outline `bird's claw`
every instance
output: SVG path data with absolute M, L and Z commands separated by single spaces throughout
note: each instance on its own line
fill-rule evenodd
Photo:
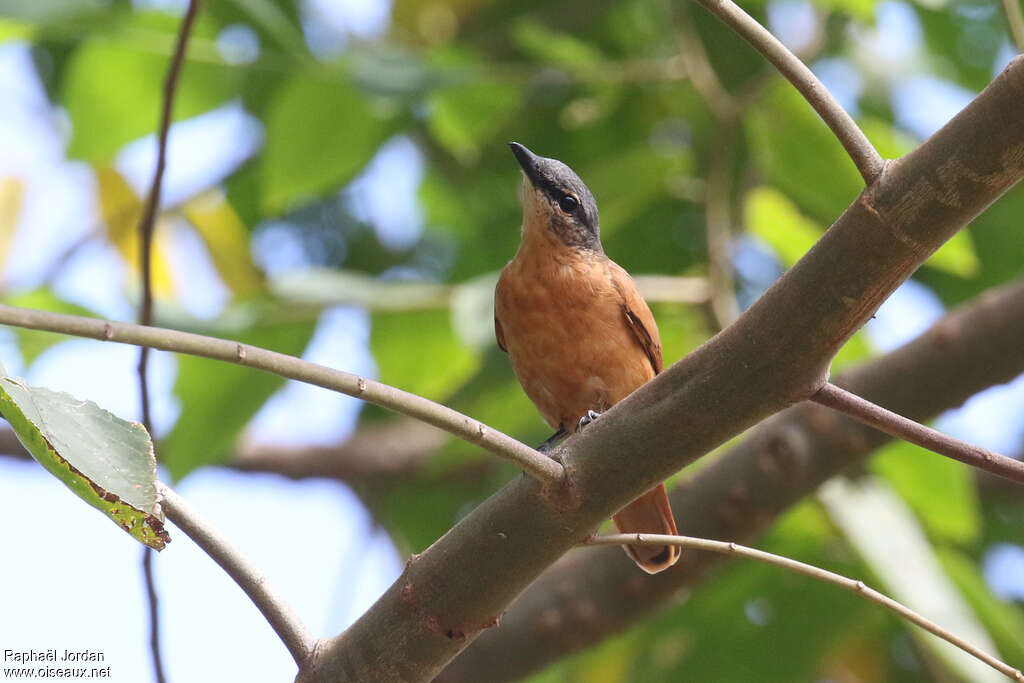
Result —
M 592 410 L 588 410 L 586 414 L 582 417 L 580 419 L 578 424 L 577 431 L 580 431 L 599 417 L 600 417 L 601 413 L 596 412 Z

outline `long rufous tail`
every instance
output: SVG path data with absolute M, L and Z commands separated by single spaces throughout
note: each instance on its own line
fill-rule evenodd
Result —
M 612 517 L 613 522 L 620 533 L 639 533 L 677 535 L 678 534 L 664 484 L 660 484 L 638 498 Z M 622 546 L 628 555 L 646 572 L 652 574 L 659 572 L 675 564 L 681 553 L 680 546 Z

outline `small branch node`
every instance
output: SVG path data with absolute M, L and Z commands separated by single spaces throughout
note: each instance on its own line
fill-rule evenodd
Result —
M 114 338 L 114 330 L 112 325 L 108 322 L 104 324 L 103 332 L 103 336 L 104 340 L 109 341 Z
M 362 395 L 365 391 L 367 387 L 367 383 L 365 379 L 359 376 L 356 383 L 356 395 Z
M 246 350 L 243 344 L 239 343 L 236 346 L 236 357 L 239 362 L 241 362 L 245 360 L 247 356 Z

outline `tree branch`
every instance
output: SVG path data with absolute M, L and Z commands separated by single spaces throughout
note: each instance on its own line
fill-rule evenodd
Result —
M 884 161 L 864 134 L 849 115 L 811 71 L 791 52 L 766 29 L 730 0 L 698 0 L 701 5 L 718 17 L 765 57 L 806 99 L 837 137 L 858 169 L 865 182 L 869 186 L 878 179 L 883 171 Z
M 172 521 L 224 570 L 247 595 L 288 649 L 296 663 L 300 667 L 312 652 L 316 641 L 297 616 L 273 589 L 266 577 L 246 560 L 237 549 L 170 488 L 158 481 L 156 485 L 161 504 L 167 517 Z
M 340 636 L 322 642 L 297 679 L 302 682 L 345 680 L 428 680 L 498 617 L 515 597 L 564 552 L 587 537 L 604 520 L 658 482 L 773 413 L 813 395 L 824 383 L 831 358 L 900 283 L 946 240 L 1024 176 L 1024 123 L 1018 107 L 1024 92 L 1024 58 L 1018 57 L 964 110 L 918 149 L 888 166 L 798 263 L 728 328 L 606 412 L 586 430 L 570 438 L 554 452 L 565 466 L 568 481 L 561 492 L 543 491 L 535 481 L 521 477 L 500 490 L 409 563 L 402 575 L 365 615 Z
M 379 382 L 258 347 L 181 331 L 115 322 L 92 318 L 39 311 L 0 304 L 0 324 L 43 330 L 113 342 L 131 344 L 225 361 L 261 370 L 350 395 L 415 418 L 451 433 L 515 463 L 546 486 L 560 486 L 564 473 L 562 465 L 520 442 L 469 417 L 435 402 Z
M 675 545 L 684 548 L 742 557 L 771 565 L 827 583 L 840 587 L 884 607 L 899 616 L 957 647 L 1013 680 L 1024 681 L 1024 673 L 1009 665 L 882 593 L 867 586 L 863 581 L 855 580 L 821 568 L 789 558 L 729 542 L 682 536 L 638 534 L 613 534 L 598 536 L 587 540 L 584 545 L 594 546 L 607 545 Z
M 142 296 L 138 320 L 141 325 L 151 325 L 153 308 L 151 262 L 155 218 L 159 206 L 166 161 L 166 148 L 176 91 L 190 34 L 199 6 L 198 0 L 189 0 L 179 31 L 173 56 L 167 72 L 164 88 L 163 106 L 158 134 L 156 167 L 151 187 L 139 225 L 140 241 L 140 269 L 142 281 Z M 159 628 L 159 605 L 152 565 L 152 549 L 146 546 L 143 550 L 142 568 L 149 611 L 150 645 L 155 677 L 158 683 L 165 683 L 166 677 L 163 669 Z M 139 383 L 142 423 L 148 433 L 152 434 L 148 377 L 149 348 L 141 347 L 137 369 Z
M 399 477 L 420 465 L 449 438 L 446 432 L 414 419 L 405 417 L 381 423 L 362 424 L 351 437 L 334 445 L 297 447 L 251 442 L 243 438 L 236 447 L 233 457 L 222 465 L 241 472 L 271 472 L 295 479 L 326 477 L 353 484 L 374 480 Z M 23 460 L 33 460 L 12 430 L 0 428 L 0 455 Z
M 314 477 L 328 477 L 351 483 L 395 477 L 408 473 L 444 444 L 449 437 L 446 432 L 412 418 L 401 418 L 379 424 L 371 423 L 361 425 L 349 439 L 337 445 L 293 447 L 244 442 L 238 445 L 234 457 L 223 465 L 245 472 L 271 472 L 295 479 Z
M 578 550 L 569 554 L 531 585 L 502 617 L 500 627 L 485 633 L 448 666 L 439 679 L 449 683 L 518 680 L 576 649 L 584 648 L 630 626 L 669 603 L 669 596 L 698 583 L 718 559 L 701 553 L 684 554 L 676 568 L 650 577 L 642 576 L 618 548 Z M 824 481 L 855 465 L 889 439 L 885 434 L 813 403 L 802 403 L 757 426 L 746 438 L 674 489 L 670 495 L 681 534 L 739 541 L 754 538 L 788 508 L 814 492 Z M 949 313 L 917 339 L 896 350 L 844 374 L 836 383 L 915 419 L 924 420 L 957 406 L 982 389 L 1011 380 L 1024 371 L 1024 278 L 988 293 Z M 601 614 L 600 620 L 583 618 L 587 614 Z
M 977 468 L 1024 484 L 1024 463 L 960 440 L 885 409 L 830 383 L 826 383 L 810 400 L 843 413 L 863 423 L 896 437 Z
M 1024 52 L 1024 13 L 1021 9 L 1020 0 L 1003 0 L 1003 4 L 1012 37 L 1016 48 L 1019 53 Z

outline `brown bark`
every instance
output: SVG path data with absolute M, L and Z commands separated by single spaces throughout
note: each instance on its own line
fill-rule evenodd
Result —
M 812 395 L 824 382 L 832 356 L 872 313 L 930 254 L 1024 175 L 1024 118 L 1019 115 L 1024 92 L 1024 57 L 1019 57 L 961 113 L 914 152 L 889 165 L 833 225 L 816 246 L 730 327 L 629 397 L 555 452 L 566 468 L 567 484 L 555 490 L 526 477 L 518 478 L 482 504 L 421 555 L 411 558 L 402 576 L 348 631 L 321 643 L 299 674 L 298 681 L 429 680 L 486 628 L 491 627 L 513 599 L 546 568 L 614 512 L 669 475 L 763 419 Z M 736 489 L 739 493 L 719 504 L 726 515 L 731 507 L 747 517 L 753 492 Z
M 499 627 L 486 632 L 452 662 L 438 678 L 446 683 L 485 680 L 497 682 L 518 679 L 573 651 L 594 644 L 614 632 L 621 631 L 668 603 L 667 596 L 698 583 L 707 570 L 725 558 L 707 553 L 686 553 L 674 569 L 652 577 L 641 576 L 617 548 L 589 548 L 572 551 L 529 587 L 502 618 Z M 742 542 L 755 537 L 789 507 L 811 493 L 824 481 L 861 461 L 890 438 L 884 434 L 812 403 L 802 403 L 762 423 L 745 440 L 669 493 L 681 535 Z M 1024 371 L 1024 278 L 985 295 L 946 316 L 922 336 L 899 349 L 841 376 L 838 383 L 854 392 L 909 417 L 922 421 L 956 406 L 980 390 L 1012 379 Z

